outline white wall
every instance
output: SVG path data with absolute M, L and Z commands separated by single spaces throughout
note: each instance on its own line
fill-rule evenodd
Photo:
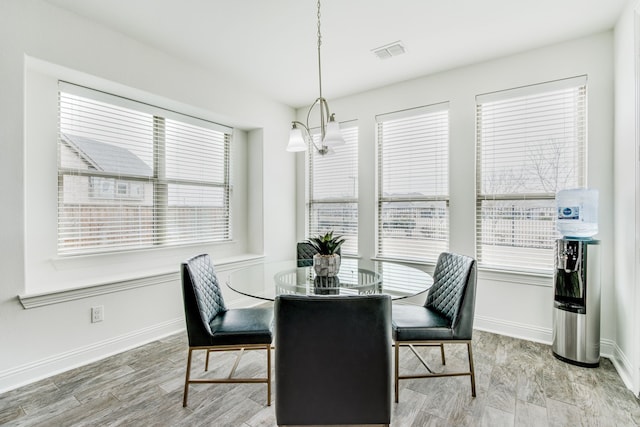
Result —
M 68 75 L 165 106 L 191 109 L 191 113 L 246 130 L 245 182 L 248 194 L 240 195 L 246 208 L 246 236 L 231 253 L 264 252 L 267 258 L 279 259 L 294 256 L 294 242 L 303 235 L 304 189 L 294 184 L 304 182 L 300 157 L 284 151 L 293 111 L 264 97 L 229 76 L 217 75 L 179 60 L 38 0 L 0 0 L 0 167 L 0 272 L 0 392 L 21 384 L 182 328 L 181 293 L 176 280 L 25 310 L 16 297 L 26 292 L 27 246 L 28 222 L 41 217 L 41 213 L 30 209 L 26 186 L 35 175 L 27 168 L 29 143 L 42 143 L 39 124 L 27 121 L 26 112 L 38 105 L 26 104 L 29 74 Z M 418 79 L 329 102 L 340 120 L 358 119 L 360 128 L 360 255 L 368 258 L 374 254 L 374 215 L 375 114 L 449 100 L 451 108 L 451 250 L 474 254 L 475 94 L 583 74 L 589 75 L 589 185 L 600 190 L 600 237 L 603 245 L 603 270 L 602 329 L 603 349 L 615 355 L 636 378 L 637 392 L 640 332 L 638 326 L 639 299 L 636 281 L 635 240 L 629 230 L 638 231 L 627 212 L 636 211 L 635 174 L 635 111 L 633 65 L 633 12 L 628 10 L 617 25 L 615 43 L 610 32 Z M 480 272 L 476 326 L 546 342 L 550 341 L 552 293 L 549 280 Z M 115 279 L 108 272 L 114 264 L 88 261 L 72 285 L 93 284 Z M 172 269 L 185 253 L 159 252 L 155 264 L 145 265 L 145 271 Z M 613 167 L 613 46 L 616 53 L 616 108 L 615 173 Z M 105 305 L 105 322 L 89 324 L 89 308 L 94 305 Z M 118 261 L 118 278 L 135 277 L 136 263 L 123 267 Z M 221 257 L 228 247 L 201 248 Z M 44 257 L 34 262 L 44 264 L 52 262 Z M 623 258 L 629 249 L 635 257 Z M 43 274 L 37 280 L 49 280 Z
M 580 75 L 588 75 L 588 185 L 600 190 L 599 236 L 602 241 L 602 338 L 604 354 L 610 353 L 615 335 L 616 316 L 613 302 L 612 243 L 612 202 L 613 80 L 612 32 L 606 32 L 588 37 L 425 77 L 339 99 L 329 100 L 332 112 L 341 120 L 357 119 L 359 126 L 359 192 L 360 198 L 359 221 L 359 254 L 367 259 L 375 255 L 375 115 L 447 101 L 450 106 L 450 250 L 475 255 L 475 95 Z M 552 332 L 552 281 L 550 277 L 544 278 L 480 271 L 478 286 L 475 327 L 549 343 Z M 304 200 L 304 189 L 297 188 L 298 200 Z M 398 61 L 397 66 L 402 67 L 402 56 L 388 61 Z M 298 166 L 303 167 L 299 158 Z
M 636 394 L 640 391 L 640 293 L 638 279 L 638 244 L 640 240 L 640 211 L 638 153 L 638 117 L 640 113 L 638 102 L 638 56 L 640 52 L 640 44 L 638 40 L 640 2 L 632 1 L 622 14 L 615 28 L 615 112 L 614 167 L 614 230 L 615 254 L 613 267 L 615 272 L 614 285 L 614 305 L 616 309 L 612 314 L 617 327 L 614 339 L 616 345 L 614 361 L 623 378 Z
M 206 71 L 39 0 L 8 0 L 0 2 L 0 171 L 1 183 L 0 230 L 0 391 L 4 390 L 184 328 L 181 291 L 177 273 L 180 261 L 196 253 L 209 251 L 219 263 L 241 259 L 249 252 L 275 259 L 285 258 L 295 253 L 295 208 L 293 200 L 295 161 L 284 151 L 294 110 L 270 100 L 233 78 Z M 234 243 L 132 253 L 126 255 L 96 256 L 70 260 L 57 258 L 52 240 L 55 224 L 55 153 L 55 82 L 58 77 L 236 127 L 234 175 L 235 225 Z M 17 296 L 59 288 L 87 288 L 74 292 L 72 300 L 24 310 Z M 90 306 L 104 305 L 105 322 L 90 324 Z M 145 281 L 148 274 L 161 274 L 157 281 Z

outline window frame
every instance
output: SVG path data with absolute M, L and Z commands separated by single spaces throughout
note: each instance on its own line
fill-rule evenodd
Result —
M 435 264 L 440 253 L 449 249 L 450 240 L 450 164 L 449 160 L 450 146 L 450 132 L 449 101 L 394 112 L 376 115 L 376 190 L 375 194 L 376 202 L 376 258 L 383 259 L 397 259 L 402 261 Z M 385 195 L 384 156 L 384 135 L 383 131 L 384 123 L 397 123 L 402 120 L 412 120 L 420 121 L 423 117 L 431 124 L 439 125 L 428 138 L 444 139 L 444 148 L 440 145 L 426 145 L 424 155 L 445 156 L 438 164 L 445 168 L 436 172 L 438 177 L 430 184 L 440 188 L 439 180 L 443 180 L 446 191 L 432 191 L 431 194 L 394 196 Z M 434 209 L 443 211 L 441 215 L 434 214 L 435 219 L 445 223 L 435 227 L 423 226 L 426 230 L 425 236 L 435 236 L 434 240 L 419 236 L 414 240 L 418 242 L 414 247 L 419 251 L 427 250 L 425 254 L 416 256 L 414 251 L 410 253 L 396 250 L 385 251 L 383 239 L 385 234 L 385 220 L 384 205 L 396 203 L 408 204 L 445 204 L 440 208 Z M 401 221 L 394 227 L 401 231 L 406 229 Z M 444 242 L 441 244 L 420 244 L 425 241 Z M 409 133 L 416 130 L 412 127 L 404 138 L 410 138 Z M 420 122 L 414 126 L 422 126 Z M 422 209 L 425 207 L 418 207 L 413 209 Z M 420 218 L 425 218 L 421 213 Z M 443 120 L 444 126 L 440 124 Z
M 548 276 L 553 273 L 554 242 L 560 235 L 556 230 L 557 212 L 555 208 L 556 193 L 559 189 L 586 187 L 587 163 L 587 101 L 588 89 L 586 75 L 567 78 L 484 94 L 476 95 L 476 219 L 475 236 L 476 252 L 479 268 L 512 273 Z M 517 153 L 524 153 L 537 149 L 540 154 L 556 149 L 556 171 L 567 162 L 576 170 L 564 179 L 573 181 L 575 185 L 558 188 L 560 179 L 556 178 L 553 191 L 514 191 L 488 192 L 483 189 L 484 176 L 483 157 L 485 144 L 490 138 L 484 139 L 482 109 L 487 105 L 511 107 L 510 113 L 515 115 L 514 111 L 521 113 L 520 119 L 509 118 L 513 124 L 518 120 L 527 123 L 519 128 L 522 132 L 511 138 L 515 141 L 519 138 L 548 139 L 549 143 L 540 143 L 532 147 L 528 144 Z M 490 239 L 485 235 L 484 220 L 500 221 L 500 205 L 512 204 L 512 245 L 497 245 L 488 243 Z M 541 125 L 553 119 L 535 117 L 539 112 L 535 102 L 550 106 L 548 112 L 555 112 L 554 119 L 561 120 L 567 133 L 575 133 L 575 140 L 561 145 L 555 141 L 571 140 L 566 136 L 553 138 L 549 136 L 554 130 L 552 124 Z M 574 115 L 568 114 L 564 117 L 558 112 L 561 108 L 551 103 L 562 97 L 561 91 L 567 91 L 566 99 L 575 98 Z M 526 170 L 528 166 L 535 168 L 536 160 L 532 160 L 532 165 L 514 163 L 511 167 Z M 494 203 L 494 207 L 489 209 L 497 214 L 483 214 L 483 207 Z M 531 224 L 534 220 L 551 223 L 541 228 Z M 505 246 L 513 249 L 496 249 L 493 255 L 490 246 Z M 542 169 L 547 164 L 538 159 L 538 167 Z M 575 127 L 566 127 L 572 119 L 575 123 Z M 521 244 L 517 242 L 528 239 L 530 244 Z M 501 257 L 499 251 L 510 254 Z M 567 152 L 575 156 L 572 160 Z M 560 131 L 555 135 L 565 135 Z M 519 103 L 523 108 L 516 109 Z M 501 234 L 494 230 L 493 235 Z M 500 258 L 504 262 L 495 262 Z M 493 136 L 497 141 L 500 136 Z M 541 183 L 542 187 L 549 184 Z
M 150 116 L 152 135 L 148 141 L 152 158 L 151 174 L 147 175 L 126 174 L 119 171 L 109 171 L 81 170 L 77 168 L 63 166 L 60 153 L 65 137 L 62 128 L 61 119 L 58 120 L 58 161 L 57 165 L 58 187 L 57 255 L 61 257 L 69 257 L 173 247 L 200 244 L 228 242 L 232 240 L 232 223 L 231 144 L 233 129 L 213 122 L 127 98 L 60 80 L 58 84 L 59 103 L 63 93 L 106 104 L 116 109 L 125 108 Z M 82 176 L 104 180 L 113 180 L 114 196 L 117 191 L 118 183 L 138 183 L 150 186 L 153 192 L 150 209 L 151 215 L 152 231 L 148 233 L 153 237 L 145 239 L 145 243 L 140 245 L 116 244 L 96 245 L 85 247 L 81 243 L 67 247 L 62 243 L 61 214 L 64 188 L 63 181 L 65 176 Z M 216 149 L 224 152 L 221 164 L 221 181 L 170 176 L 171 172 L 167 172 L 167 160 L 169 156 L 165 148 L 169 145 L 165 125 L 170 120 L 174 126 L 190 127 L 194 129 L 203 129 L 212 134 L 220 135 L 220 141 L 211 140 L 207 143 L 223 144 Z M 181 187 L 218 188 L 222 190 L 223 221 L 222 238 L 212 237 L 198 239 L 198 233 L 191 231 L 192 238 L 167 237 L 169 232 L 181 230 L 179 219 L 172 225 L 170 216 L 171 204 L 168 189 Z M 62 106 L 57 108 L 60 115 Z

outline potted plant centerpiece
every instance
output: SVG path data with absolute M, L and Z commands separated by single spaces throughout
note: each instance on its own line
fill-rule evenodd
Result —
M 332 277 L 337 275 L 340 267 L 340 263 L 341 259 L 339 254 L 339 250 L 345 239 L 340 236 L 334 236 L 332 231 L 325 234 L 310 238 L 306 241 L 317 251 L 313 258 L 313 265 L 317 276 L 324 277 Z

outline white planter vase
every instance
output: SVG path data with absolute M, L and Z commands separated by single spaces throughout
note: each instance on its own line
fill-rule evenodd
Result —
M 331 255 L 327 255 L 315 254 L 313 258 L 313 265 L 317 276 L 324 277 L 330 277 L 335 276 L 338 274 L 340 267 L 341 259 L 340 255 L 335 254 Z

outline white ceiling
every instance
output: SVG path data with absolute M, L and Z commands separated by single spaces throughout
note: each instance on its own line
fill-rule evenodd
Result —
M 321 8 L 323 96 L 331 99 L 436 72 L 612 29 L 627 0 L 323 0 Z M 275 99 L 295 107 L 307 106 L 318 96 L 317 31 L 316 0 L 46 0 L 52 4 L 77 13 L 172 55 L 238 79 Z M 384 60 L 378 59 L 370 50 L 399 40 L 406 44 L 407 54 Z

